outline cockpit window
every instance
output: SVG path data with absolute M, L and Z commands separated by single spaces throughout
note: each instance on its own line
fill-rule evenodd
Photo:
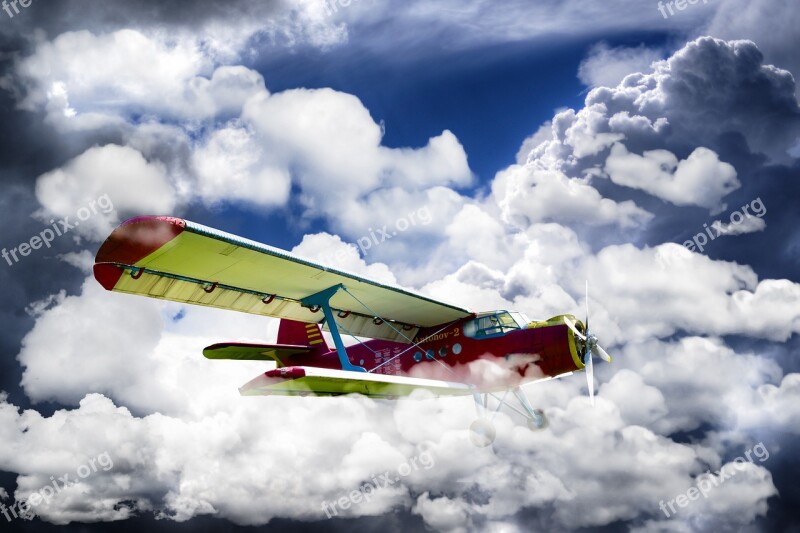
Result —
M 464 325 L 464 333 L 466 336 L 478 339 L 507 334 L 522 327 L 511 313 L 503 311 L 493 313 L 477 317 Z
M 509 312 L 512 317 L 521 328 L 525 328 L 531 321 L 525 314 L 518 312 Z

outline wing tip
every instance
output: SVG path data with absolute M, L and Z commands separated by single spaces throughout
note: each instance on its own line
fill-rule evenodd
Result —
M 150 215 L 131 218 L 122 223 L 108 236 L 99 249 L 95 259 L 95 263 L 119 263 L 131 265 L 146 257 L 176 237 L 185 230 L 187 224 L 185 220 L 169 216 L 158 216 Z
M 93 272 L 95 279 L 107 290 L 112 291 L 123 274 L 124 270 L 116 265 L 105 263 L 99 263 L 94 265 Z

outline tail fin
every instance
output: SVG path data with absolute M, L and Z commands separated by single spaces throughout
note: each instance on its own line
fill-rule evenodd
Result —
M 312 349 L 312 353 L 327 353 L 330 349 L 322 336 L 319 324 L 301 322 L 285 319 L 281 319 L 279 327 L 277 340 L 278 344 L 299 345 L 308 346 Z

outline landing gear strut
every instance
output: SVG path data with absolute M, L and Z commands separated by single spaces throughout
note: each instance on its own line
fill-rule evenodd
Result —
M 495 441 L 496 431 L 492 422 L 493 417 L 503 405 L 511 409 L 524 417 L 528 428 L 533 431 L 544 429 L 549 424 L 542 410 L 533 408 L 522 390 L 518 387 L 511 389 L 521 408 L 519 409 L 505 401 L 508 392 L 500 399 L 492 393 L 475 393 L 474 396 L 478 418 L 470 425 L 470 438 L 473 444 L 478 447 L 485 447 L 490 445 Z M 488 399 L 490 395 L 499 402 L 491 417 L 488 416 Z

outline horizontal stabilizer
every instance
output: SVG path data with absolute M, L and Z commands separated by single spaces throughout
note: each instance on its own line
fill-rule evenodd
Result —
M 306 354 L 311 352 L 312 348 L 306 346 L 277 344 L 269 345 L 238 343 L 219 343 L 207 347 L 203 350 L 203 354 L 207 359 L 222 360 L 269 360 L 276 361 L 279 366 L 283 366 L 286 359 L 294 355 L 301 354 Z
M 245 396 L 270 395 L 297 396 L 315 395 L 320 396 L 328 396 L 350 394 L 359 394 L 375 398 L 393 398 L 410 395 L 414 390 L 421 389 L 427 390 L 437 396 L 457 396 L 474 394 L 474 390 L 466 384 L 439 380 L 417 378 L 311 367 L 293 366 L 270 370 L 252 380 L 240 388 L 240 393 Z

